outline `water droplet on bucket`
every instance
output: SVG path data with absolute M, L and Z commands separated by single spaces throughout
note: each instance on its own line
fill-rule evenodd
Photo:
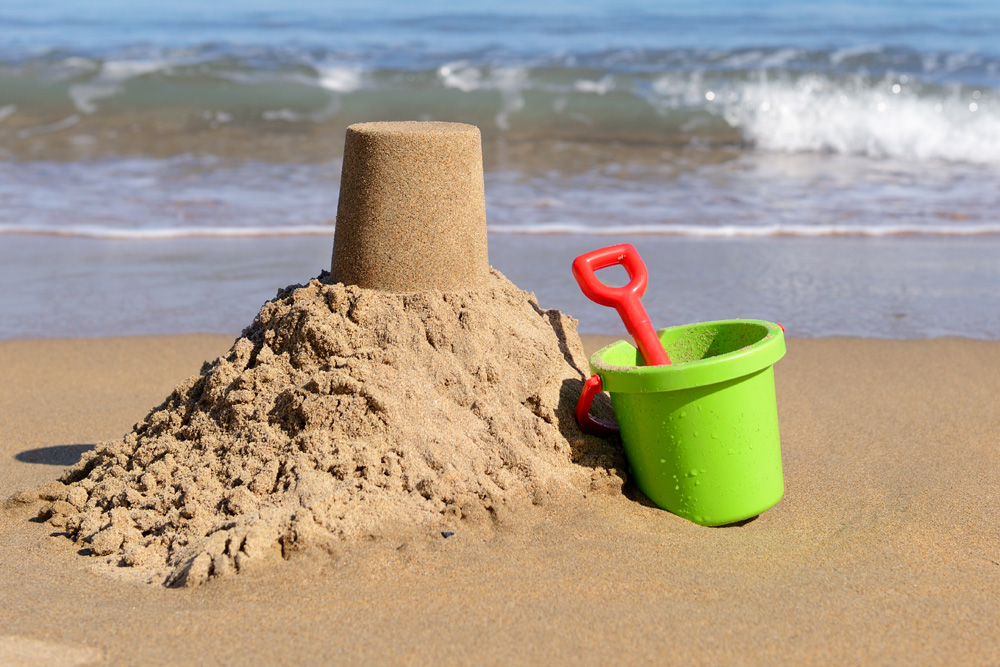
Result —
M 660 462 L 661 464 L 665 464 L 666 462 L 666 460 L 662 458 L 661 457 Z
M 700 480 L 696 480 L 695 482 L 695 486 L 700 486 Z
M 681 411 L 679 414 L 679 418 L 682 418 L 686 416 L 686 411 Z
M 719 439 L 719 434 L 717 433 L 712 433 L 711 437 L 713 438 L 711 439 Z
M 691 469 L 689 473 L 689 476 L 693 477 L 698 475 L 698 470 L 696 469 Z

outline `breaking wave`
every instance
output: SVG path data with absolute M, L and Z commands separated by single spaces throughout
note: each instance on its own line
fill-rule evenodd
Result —
M 658 142 L 676 145 L 733 145 L 771 152 L 810 152 L 988 164 L 1000 164 L 1000 59 L 981 54 L 927 53 L 873 46 L 818 51 L 790 48 L 713 50 L 624 50 L 516 58 L 487 53 L 443 54 L 437 63 L 423 61 L 409 67 L 389 66 L 385 55 L 262 48 L 219 53 L 217 49 L 160 49 L 144 54 L 130 49 L 128 57 L 46 54 L 0 61 L 0 137 L 12 143 L 69 131 L 81 135 L 119 122 L 137 132 L 156 132 L 154 119 L 179 118 L 192 129 L 238 126 L 290 129 L 384 118 L 459 120 L 479 125 L 486 134 Z

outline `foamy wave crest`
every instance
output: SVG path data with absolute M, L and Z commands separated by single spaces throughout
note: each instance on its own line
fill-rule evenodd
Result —
M 363 78 L 361 68 L 345 67 L 337 67 L 327 66 L 325 67 L 318 67 L 318 83 L 320 87 L 334 92 L 343 93 L 351 92 L 362 87 L 363 83 Z
M 495 90 L 501 94 L 501 106 L 494 118 L 497 127 L 502 130 L 510 130 L 510 115 L 525 108 L 524 91 L 529 88 L 529 70 L 524 67 L 478 67 L 469 65 L 466 61 L 459 61 L 441 65 L 436 72 L 444 87 L 455 89 L 465 93 L 482 90 Z
M 159 139 L 163 127 L 185 127 L 193 134 L 223 126 L 252 129 L 280 124 L 336 127 L 371 118 L 457 119 L 481 126 L 485 133 L 530 137 L 552 135 L 571 140 L 731 147 L 740 144 L 770 152 L 838 154 L 923 161 L 943 160 L 973 164 L 1000 164 L 1000 57 L 949 52 L 927 53 L 877 46 L 818 51 L 791 47 L 707 51 L 695 49 L 614 49 L 589 53 L 523 57 L 471 52 L 433 54 L 401 69 L 399 59 L 381 51 L 358 55 L 323 49 L 245 47 L 233 51 L 205 44 L 191 49 L 138 49 L 96 57 L 43 55 L 27 61 L 0 61 L 0 122 L 23 139 L 75 127 L 74 135 L 90 135 L 89 154 L 100 153 L 105 142 L 92 138 L 127 132 L 138 141 L 144 134 Z M 24 156 L 36 155 L 35 145 L 13 146 Z M 63 141 L 78 141 L 68 132 Z
M 722 113 L 727 122 L 740 129 L 747 141 L 764 150 L 780 152 L 826 152 L 882 158 L 888 157 L 919 160 L 944 160 L 983 164 L 1000 164 L 1000 100 L 994 91 L 954 89 L 951 94 L 921 94 L 907 86 L 907 78 L 869 83 L 859 80 L 845 82 L 818 75 L 809 75 L 796 80 L 769 81 L 765 78 L 739 86 L 734 97 L 707 90 L 706 97 L 719 99 Z
M 1000 234 L 1000 224 L 966 225 L 876 225 L 869 226 L 820 224 L 816 225 L 722 225 L 718 226 L 661 224 L 621 225 L 602 227 L 569 223 L 544 223 L 527 225 L 489 225 L 489 232 L 499 234 L 623 236 L 638 235 L 671 236 L 694 238 L 832 237 L 837 236 L 874 237 L 916 235 L 939 236 L 971 236 Z
M 487 231 L 492 234 L 514 235 L 661 236 L 672 236 L 690 238 L 755 238 L 796 237 L 807 238 L 844 236 L 857 237 L 883 237 L 915 235 L 949 237 L 1000 235 L 1000 224 L 958 225 L 873 225 L 869 226 L 825 224 L 805 225 L 784 224 L 764 225 L 705 225 L 655 224 L 600 226 L 571 223 L 538 223 L 534 224 L 490 224 Z M 283 237 L 334 236 L 334 225 L 255 227 L 182 227 L 134 229 L 94 225 L 69 226 L 65 227 L 0 225 L 0 235 L 19 235 L 130 241 L 149 241 L 196 238 L 213 239 Z
M 257 227 L 182 227 L 160 228 L 126 228 L 92 225 L 70 226 L 63 227 L 43 226 L 0 225 L 0 235 L 24 235 L 113 240 L 133 240 L 140 241 L 191 238 L 243 238 L 266 237 L 323 236 L 333 236 L 335 229 L 332 225 Z
M 123 84 L 127 81 L 160 71 L 169 71 L 172 65 L 169 61 L 118 60 L 105 62 L 100 65 L 96 74 L 86 83 L 80 83 L 70 86 L 68 94 L 74 105 L 79 112 L 89 115 L 98 111 L 97 101 L 116 96 L 123 92 Z M 68 58 L 62 63 L 71 70 L 86 71 L 96 65 L 91 60 L 78 58 Z

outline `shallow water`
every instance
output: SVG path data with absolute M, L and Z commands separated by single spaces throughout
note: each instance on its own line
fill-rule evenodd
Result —
M 656 327 L 739 317 L 781 322 L 790 336 L 859 335 L 898 339 L 943 336 L 1000 339 L 1000 237 L 968 238 L 852 238 L 704 239 L 627 235 L 613 240 L 633 243 L 645 257 L 651 278 L 643 303 Z M 329 266 L 331 242 L 310 237 L 128 241 L 13 236 L 5 238 L 0 265 L 0 284 L 5 285 L 2 330 L 4 338 L 95 336 L 200 332 L 238 334 L 281 286 L 305 282 Z M 521 236 L 500 234 L 489 236 L 491 263 L 524 290 L 535 292 L 541 307 L 561 309 L 579 319 L 581 332 L 626 335 L 614 310 L 588 302 L 573 282 L 569 267 L 574 257 L 595 247 L 591 237 L 562 235 Z
M 0 250 L 6 311 L 16 313 L 0 322 L 0 337 L 186 331 L 238 331 L 276 287 L 306 279 L 328 264 L 336 213 L 344 128 L 354 121 L 400 118 L 470 121 L 483 130 L 487 209 L 493 262 L 523 287 L 581 317 L 584 331 L 613 331 L 614 316 L 594 312 L 577 292 L 567 267 L 573 253 L 632 239 L 650 265 L 653 283 L 646 303 L 664 324 L 742 315 L 792 321 L 798 335 L 841 334 L 906 338 L 947 335 L 998 339 L 1000 167 L 1000 9 L 992 2 L 833 3 L 816 7 L 784 2 L 721 2 L 706 8 L 649 2 L 511 3 L 488 11 L 473 3 L 405 3 L 383 0 L 345 11 L 314 0 L 199 3 L 183 1 L 155 9 L 113 0 L 70 9 L 57 2 L 14 0 L 0 10 Z M 58 313 L 45 306 L 44 298 L 60 301 Z

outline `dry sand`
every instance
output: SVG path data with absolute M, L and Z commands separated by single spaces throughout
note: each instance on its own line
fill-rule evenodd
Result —
M 50 536 L 51 526 L 29 521 L 38 508 L 9 502 L 0 513 L 0 664 L 85 664 L 399 662 L 667 662 L 771 663 L 777 658 L 826 662 L 917 662 L 995 664 L 1000 650 L 1000 342 L 828 340 L 789 340 L 787 356 L 776 367 L 787 495 L 778 506 L 741 527 L 703 528 L 651 507 L 635 491 L 552 504 L 530 521 L 514 521 L 485 541 L 458 534 L 439 541 L 396 544 L 373 543 L 321 556 L 314 551 L 190 590 L 123 582 L 91 570 L 93 559 L 78 556 L 67 538 Z M 232 345 L 227 336 L 0 342 L 0 498 L 57 478 L 93 442 L 120 436 L 185 378 Z M 585 338 L 591 352 L 603 340 Z
M 572 413 L 583 384 L 587 359 L 573 319 L 538 307 L 536 300 L 494 271 L 485 285 L 474 290 L 399 294 L 316 280 L 283 289 L 266 304 L 229 351 L 188 379 L 122 439 L 99 443 L 58 481 L 45 484 L 37 495 L 51 502 L 38 515 L 105 560 L 113 573 L 190 587 L 302 549 L 341 550 L 346 542 L 380 540 L 407 542 L 422 534 L 428 539 L 478 530 L 490 535 L 509 513 L 521 514 L 565 494 L 621 493 L 625 463 L 614 441 L 582 433 Z M 25 504 L 36 499 L 25 491 L 17 499 Z M 596 408 L 612 416 L 609 400 Z

